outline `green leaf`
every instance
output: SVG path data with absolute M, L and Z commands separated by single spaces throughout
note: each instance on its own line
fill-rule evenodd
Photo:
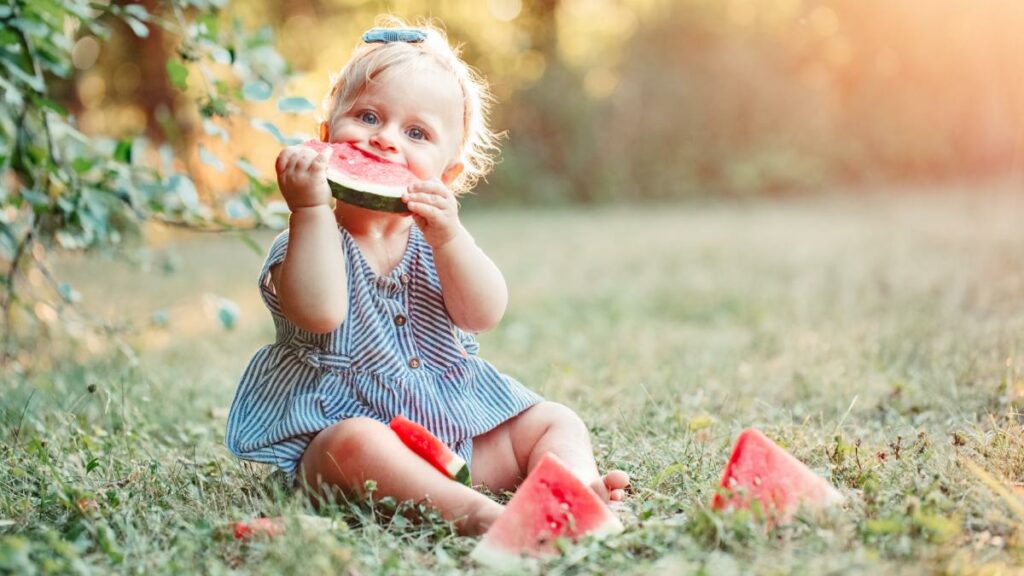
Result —
M 130 27 L 137 37 L 142 38 L 147 38 L 149 35 L 149 29 L 147 25 L 138 19 L 129 16 L 124 18 L 125 23 Z
M 174 86 L 180 90 L 185 90 L 187 87 L 187 82 L 188 70 L 177 57 L 172 57 L 167 60 L 166 67 L 169 78 L 173 86 Z
M 76 303 L 81 301 L 81 294 L 66 282 L 61 282 L 58 286 L 58 291 L 63 299 L 68 302 Z
M 240 170 L 250 177 L 254 179 L 258 179 L 262 178 L 262 174 L 260 173 L 258 169 L 245 159 L 239 159 L 234 163 Z
M 198 210 L 200 206 L 198 193 L 194 184 L 190 178 L 183 174 L 175 174 L 168 180 L 168 188 L 177 193 L 185 207 L 191 210 Z
M 221 160 L 214 155 L 203 145 L 199 145 L 198 151 L 200 160 L 205 164 L 211 166 L 217 170 L 222 171 L 224 170 L 224 166 Z
M 244 98 L 249 101 L 266 101 L 271 95 L 273 90 L 270 84 L 262 80 L 250 80 L 245 82 L 242 89 L 242 93 Z
M 68 112 L 67 109 L 50 99 L 37 95 L 33 95 L 32 100 L 34 104 L 40 107 L 49 109 L 62 116 L 67 116 Z
M 31 204 L 32 206 L 41 207 L 49 205 L 49 199 L 47 196 L 36 191 L 22 186 L 20 193 L 21 197 Z
M 269 121 L 258 119 L 253 119 L 252 124 L 255 128 L 263 130 L 271 134 L 282 145 L 288 146 L 302 143 L 304 139 L 296 137 L 285 137 L 278 127 Z
M 233 329 L 237 323 L 240 314 L 240 310 L 237 304 L 231 300 L 224 298 L 220 298 L 217 302 L 217 316 L 223 328 L 229 330 Z
M 229 138 L 227 131 L 208 118 L 204 118 L 202 122 L 204 133 L 209 136 L 217 136 L 224 142 L 228 142 Z
M 219 21 L 218 14 L 211 12 L 197 18 L 197 22 L 200 26 L 200 30 L 205 33 L 206 37 L 213 39 L 218 38 L 219 32 Z
M 236 220 L 246 218 L 252 215 L 252 212 L 247 204 L 242 199 L 235 197 L 228 200 L 225 204 L 225 211 L 228 217 Z
M 72 168 L 76 173 L 81 174 L 86 173 L 95 166 L 98 160 L 90 158 L 78 157 L 73 160 L 71 164 Z
M 33 74 L 30 74 L 17 65 L 5 59 L 1 60 L 12 75 L 38 93 L 43 93 L 45 89 L 45 86 L 42 80 Z
M 123 7 L 124 12 L 140 20 L 145 21 L 149 19 L 150 15 L 146 8 L 141 4 L 128 4 Z
M 278 100 L 278 110 L 283 112 L 296 113 L 315 111 L 316 107 L 310 101 L 303 97 L 289 97 Z
M 120 162 L 127 164 L 131 163 L 131 158 L 132 140 L 120 140 L 118 142 L 113 155 L 114 159 Z

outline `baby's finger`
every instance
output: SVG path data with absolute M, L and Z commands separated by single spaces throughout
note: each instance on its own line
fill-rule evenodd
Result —
M 419 193 L 409 193 L 404 196 L 405 202 L 418 202 L 437 207 L 444 207 L 446 204 L 446 198 L 435 194 Z
M 275 169 L 278 174 L 286 172 L 294 161 L 295 157 L 295 150 L 291 147 L 287 147 L 282 149 L 277 158 L 275 164 Z
M 409 193 L 420 193 L 431 194 L 441 196 L 450 196 L 451 194 L 450 190 L 442 183 L 435 179 L 413 183 L 409 188 Z
M 302 149 L 298 151 L 296 161 L 293 169 L 297 171 L 308 171 L 312 169 L 315 162 L 319 155 L 319 153 L 307 147 L 302 147 Z
M 410 202 L 406 204 L 408 208 L 413 214 L 419 215 L 430 221 L 435 221 L 444 213 L 434 206 L 420 202 Z
M 328 164 L 330 159 L 332 156 L 332 150 L 329 148 L 323 148 L 313 160 L 310 168 L 315 171 L 321 171 L 325 169 Z

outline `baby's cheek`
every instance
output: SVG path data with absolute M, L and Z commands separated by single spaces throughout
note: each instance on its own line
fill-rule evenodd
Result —
M 440 176 L 432 166 L 415 159 L 409 159 L 409 169 L 415 176 L 421 180 L 429 180 Z

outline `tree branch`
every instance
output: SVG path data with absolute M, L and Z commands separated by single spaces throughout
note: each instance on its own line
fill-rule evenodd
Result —
M 35 219 L 33 215 L 28 230 L 17 246 L 6 278 L 5 287 L 6 296 L 3 305 L 4 326 L 2 355 L 0 355 L 0 365 L 6 365 L 12 357 L 13 320 L 13 304 L 16 298 L 15 281 L 21 261 L 25 251 L 32 243 L 35 232 Z

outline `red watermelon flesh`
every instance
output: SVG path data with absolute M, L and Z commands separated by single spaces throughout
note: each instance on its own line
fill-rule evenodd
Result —
M 279 518 L 271 518 L 261 517 L 246 521 L 239 521 L 234 523 L 233 528 L 235 539 L 242 540 L 248 539 L 258 535 L 270 537 L 277 536 L 285 532 L 285 525 L 283 519 Z
M 554 454 L 546 453 L 520 486 L 500 517 L 489 529 L 471 555 L 478 562 L 496 568 L 508 568 L 518 564 L 528 557 L 545 557 L 559 554 L 555 542 L 559 537 L 575 541 L 586 535 L 599 537 L 619 533 L 624 528 L 618 519 L 599 497 L 574 474 Z
M 471 486 L 471 480 L 470 471 L 465 461 L 424 427 L 406 418 L 402 415 L 398 415 L 391 420 L 389 426 L 407 447 L 447 476 L 467 486 Z
M 333 152 L 327 168 L 327 179 L 335 198 L 344 202 L 365 208 L 391 212 L 407 212 L 406 204 L 401 199 L 410 185 L 420 180 L 403 165 L 388 161 L 363 151 L 349 143 L 327 143 L 316 140 L 310 140 L 304 144 L 318 152 L 329 147 Z
M 803 463 L 788 453 L 757 430 L 750 428 L 740 434 L 723 474 L 720 485 L 724 490 L 714 495 L 711 505 L 713 509 L 734 509 L 747 508 L 756 500 L 772 521 L 780 523 L 788 521 L 801 505 L 811 509 L 819 509 L 842 501 L 842 496 L 824 479 L 816 475 Z

